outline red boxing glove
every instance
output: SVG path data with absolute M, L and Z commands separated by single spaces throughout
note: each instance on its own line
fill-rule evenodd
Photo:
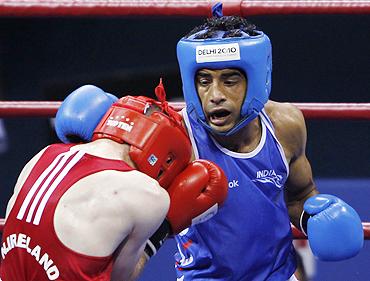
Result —
M 196 160 L 192 162 L 176 177 L 167 190 L 170 197 L 170 206 L 166 218 L 162 224 L 146 243 L 145 252 L 148 258 L 154 255 L 169 235 L 177 234 L 191 225 L 203 222 L 214 216 L 218 210 L 218 206 L 224 202 L 227 196 L 228 188 L 228 182 L 223 170 L 214 163 L 206 160 Z
M 218 210 L 218 206 L 224 202 L 227 196 L 228 188 L 228 181 L 222 169 L 213 162 L 205 160 L 195 160 L 188 165 L 173 181 L 167 191 L 170 197 L 170 207 L 167 215 L 167 219 L 171 226 L 172 233 L 177 234 L 191 225 L 203 222 L 214 216 Z

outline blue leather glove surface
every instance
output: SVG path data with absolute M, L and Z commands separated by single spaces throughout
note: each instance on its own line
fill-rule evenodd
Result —
M 347 259 L 356 256 L 363 246 L 364 240 L 364 234 L 361 219 L 355 210 L 342 200 L 335 196 L 324 194 L 318 194 L 306 200 L 303 210 L 311 216 L 308 220 L 307 227 L 307 233 L 310 246 L 312 251 L 315 256 L 324 261 L 337 261 Z
M 70 93 L 63 102 L 57 112 L 55 122 L 55 129 L 58 137 L 63 143 L 86 142 L 91 140 L 94 130 L 106 112 L 118 98 L 111 94 L 105 92 L 101 89 L 92 85 L 85 85 Z

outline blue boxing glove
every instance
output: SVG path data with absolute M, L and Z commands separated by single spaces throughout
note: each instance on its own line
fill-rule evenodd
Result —
M 84 85 L 68 95 L 59 108 L 56 115 L 55 124 L 55 128 L 57 135 L 62 142 L 67 143 L 86 142 L 91 140 L 94 130 L 104 115 L 114 102 L 119 99 L 113 95 L 106 93 L 101 89 L 92 85 Z
M 326 261 L 337 261 L 347 259 L 353 257 L 359 253 L 363 245 L 364 235 L 361 219 L 354 209 L 336 196 L 324 194 L 318 194 L 306 200 L 304 204 L 304 211 L 301 218 L 301 225 L 303 230 L 306 231 L 311 249 L 314 255 L 321 260 Z

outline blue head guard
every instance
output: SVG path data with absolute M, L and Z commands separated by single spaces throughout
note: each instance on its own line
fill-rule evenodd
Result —
M 271 89 L 271 79 L 272 63 L 271 44 L 269 38 L 261 31 L 254 30 L 255 35 L 250 35 L 241 30 L 242 36 L 238 37 L 222 38 L 226 31 L 218 31 L 214 37 L 205 39 L 195 39 L 196 36 L 207 31 L 202 30 L 186 38 L 182 38 L 177 45 L 177 55 L 182 79 L 184 96 L 187 107 L 189 113 L 195 110 L 198 119 L 205 128 L 213 132 L 212 128 L 207 123 L 195 85 L 195 76 L 197 71 L 204 68 L 215 69 L 235 68 L 243 71 L 247 77 L 248 81 L 246 95 L 241 110 L 241 120 L 232 128 L 228 131 L 220 134 L 225 135 L 230 135 L 236 132 L 252 120 L 257 117 L 259 112 L 263 109 L 264 105 L 268 100 Z

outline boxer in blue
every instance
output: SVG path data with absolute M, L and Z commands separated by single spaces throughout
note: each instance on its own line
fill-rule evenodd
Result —
M 347 259 L 357 254 L 363 246 L 363 232 L 360 218 L 354 209 L 340 199 L 332 195 L 319 194 L 314 182 L 310 165 L 305 153 L 306 133 L 304 118 L 300 110 L 290 104 L 270 101 L 272 60 L 271 45 L 268 36 L 241 17 L 222 16 L 222 5 L 218 4 L 213 9 L 213 16 L 201 26 L 195 28 L 178 42 L 177 53 L 181 74 L 186 107 L 182 112 L 192 143 L 195 158 L 209 159 L 218 164 L 226 173 L 229 183 L 229 191 L 227 200 L 216 216 L 206 222 L 186 229 L 176 236 L 178 251 L 175 256 L 178 280 L 271 281 L 297 280 L 294 275 L 296 265 L 290 225 L 292 223 L 307 234 L 310 246 L 315 256 L 321 260 L 332 261 Z

